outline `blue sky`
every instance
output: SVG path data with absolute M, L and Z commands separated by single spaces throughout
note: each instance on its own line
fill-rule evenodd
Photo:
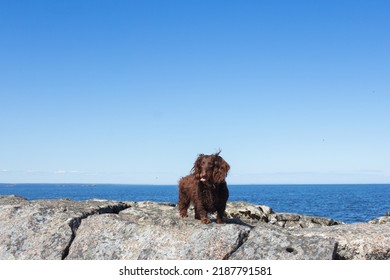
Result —
M 198 153 L 213 153 L 222 148 L 222 155 L 231 165 L 228 183 L 390 183 L 390 177 L 390 16 L 390 1 L 146 1 L 0 1 L 0 183 L 27 182 L 173 184 L 189 172 Z

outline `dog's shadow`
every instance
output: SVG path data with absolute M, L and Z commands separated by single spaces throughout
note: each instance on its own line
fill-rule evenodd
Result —
M 256 227 L 250 224 L 246 223 L 240 219 L 238 218 L 226 218 L 225 216 L 224 220 L 224 224 L 234 224 L 248 227 L 252 228 Z M 217 222 L 216 218 L 210 218 L 210 219 L 212 223 L 216 223 Z

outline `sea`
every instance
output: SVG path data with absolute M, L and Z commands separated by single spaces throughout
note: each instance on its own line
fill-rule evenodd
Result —
M 266 205 L 272 208 L 274 212 L 284 212 L 331 218 L 335 220 L 347 223 L 366 222 L 390 212 L 390 184 L 335 184 L 333 185 L 229 185 L 229 201 L 243 201 L 255 204 Z M 177 203 L 178 190 L 176 185 L 135 185 L 113 184 L 0 184 L 0 195 L 18 195 L 30 200 L 67 198 L 75 200 L 101 199 L 123 201 L 149 201 Z

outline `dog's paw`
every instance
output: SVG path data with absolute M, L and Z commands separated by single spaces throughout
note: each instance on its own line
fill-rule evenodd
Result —
M 181 211 L 180 212 L 180 217 L 184 218 L 187 217 L 188 217 L 187 210 L 183 210 Z

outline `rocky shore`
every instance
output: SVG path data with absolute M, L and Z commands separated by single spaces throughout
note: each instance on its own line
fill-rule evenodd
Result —
M 119 259 L 184 260 L 217 260 L 221 259 L 240 260 L 252 259 L 287 260 L 309 260 L 354 259 L 377 260 L 390 259 L 390 212 L 367 223 L 345 224 L 331 219 L 288 213 L 274 213 L 270 207 L 239 202 L 229 202 L 226 211 L 226 223 L 221 225 L 214 223 L 204 225 L 194 219 L 191 210 L 188 218 L 183 219 L 179 217 L 176 205 L 167 203 L 141 202 L 124 202 L 99 200 L 77 201 L 65 199 L 29 201 L 19 196 L 0 196 L 0 260 L 17 259 L 41 259 L 45 260 L 66 259 L 97 259 L 115 260 Z

